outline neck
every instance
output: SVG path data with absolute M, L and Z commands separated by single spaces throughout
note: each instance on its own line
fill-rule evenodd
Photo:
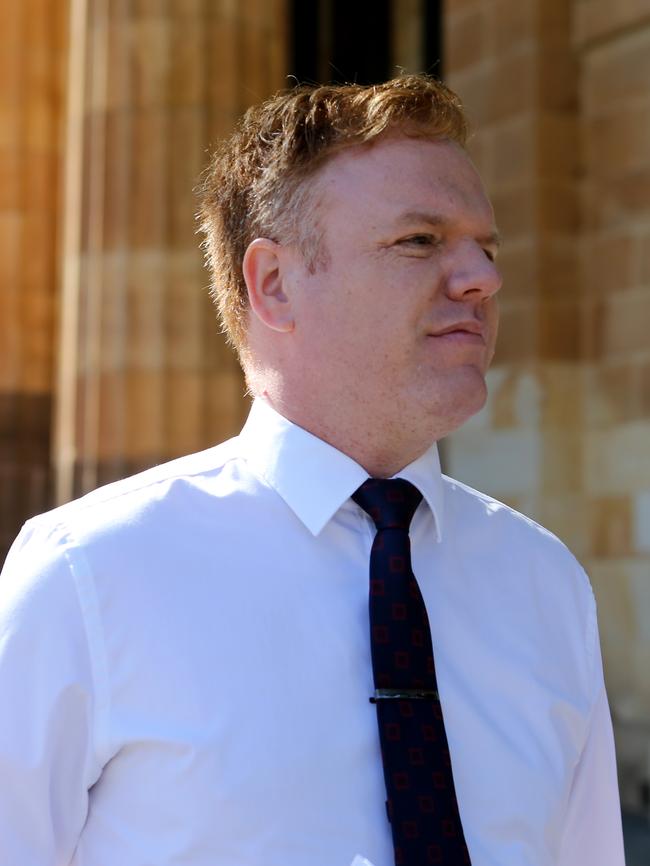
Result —
M 308 405 L 296 405 L 283 395 L 265 389 L 257 394 L 281 415 L 334 447 L 351 458 L 365 469 L 372 478 L 389 478 L 415 460 L 429 448 L 434 440 L 429 436 L 416 434 L 403 419 L 373 418 L 363 411 L 352 417 L 333 407 L 331 412 L 319 402 L 318 412 Z

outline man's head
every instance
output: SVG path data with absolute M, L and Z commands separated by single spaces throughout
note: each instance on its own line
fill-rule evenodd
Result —
M 202 191 L 202 214 L 208 254 L 214 273 L 216 298 L 227 333 L 238 348 L 253 392 L 263 393 L 287 415 L 349 453 L 358 454 L 372 430 L 379 430 L 388 454 L 373 465 L 375 470 L 390 466 L 396 451 L 407 457 L 459 425 L 482 406 L 485 399 L 484 375 L 492 355 L 497 323 L 495 294 L 501 283 L 494 264 L 497 242 L 492 211 L 478 176 L 465 151 L 466 122 L 455 96 L 445 86 L 423 76 L 406 76 L 376 87 L 344 86 L 293 90 L 249 111 L 236 132 L 215 157 Z M 348 443 L 357 434 L 363 441 Z
M 298 243 L 311 267 L 318 267 L 319 230 L 315 217 L 317 202 L 312 192 L 312 180 L 329 159 L 344 148 L 372 142 L 394 129 L 413 136 L 453 140 L 464 146 L 468 125 L 457 97 L 439 81 L 422 75 L 405 75 L 380 85 L 302 86 L 280 93 L 261 104 L 249 108 L 230 137 L 219 145 L 203 178 L 200 190 L 200 226 L 205 235 L 204 247 L 212 275 L 212 294 L 228 339 L 240 355 L 245 348 L 250 306 L 241 264 L 248 246 L 256 237 L 267 237 L 282 243 Z

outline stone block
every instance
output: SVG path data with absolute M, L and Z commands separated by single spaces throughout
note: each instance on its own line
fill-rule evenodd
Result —
M 128 36 L 131 94 L 125 95 L 137 110 L 147 109 L 155 109 L 168 103 L 173 58 L 171 48 L 173 22 L 165 15 L 156 15 L 130 18 L 128 28 Z
M 636 284 L 641 268 L 641 244 L 633 227 L 625 227 L 614 231 L 587 233 L 580 245 L 582 288 L 586 296 L 596 298 L 615 294 Z
M 169 118 L 170 137 L 168 144 L 168 246 L 173 250 L 186 249 L 197 250 L 196 222 L 195 217 L 197 204 L 193 191 L 204 165 L 206 144 L 203 112 L 200 106 L 175 107 Z
M 159 17 L 165 13 L 168 7 L 168 0 L 132 0 L 129 11 L 131 17 L 139 17 L 154 16 Z M 114 5 L 117 9 L 117 4 Z
M 546 232 L 541 234 L 538 245 L 538 297 L 542 300 L 547 300 L 554 302 L 560 300 L 568 302 L 578 303 L 581 297 L 581 287 L 577 245 L 575 236 Z
M 0 5 L 0 92 L 2 96 L 0 103 L 0 146 L 14 143 L 20 132 L 20 125 L 15 122 L 20 115 L 20 106 L 24 98 L 23 66 L 26 23 L 26 10 L 23 4 L 18 5 L 5 3 Z
M 581 430 L 571 429 L 568 424 L 564 426 L 544 429 L 540 440 L 541 444 L 541 456 L 540 485 L 537 491 L 542 497 L 563 495 L 563 493 L 576 494 L 581 491 L 582 475 L 582 449 Z
M 645 490 L 650 486 L 650 462 L 647 458 L 648 446 L 650 439 L 650 419 L 645 419 L 618 425 L 608 429 L 594 429 L 586 431 L 584 436 L 585 484 L 588 492 L 594 495 L 629 495 L 635 492 Z
M 538 90 L 536 103 L 541 109 L 575 113 L 578 107 L 578 59 L 571 51 L 567 39 L 563 37 L 544 40 L 540 46 L 538 54 L 538 77 L 537 86 Z
M 537 185 L 533 183 L 525 184 L 502 185 L 489 190 L 496 217 L 497 222 L 503 235 L 509 242 L 514 240 L 518 242 L 529 239 L 535 236 L 537 228 Z
M 164 368 L 165 360 L 164 324 L 165 320 L 165 296 L 168 278 L 165 253 L 153 251 L 130 256 L 128 261 L 126 297 L 128 330 L 129 337 L 126 342 L 126 366 L 130 369 L 146 370 L 158 372 Z
M 490 382 L 489 393 L 490 422 L 493 429 L 532 428 L 536 426 L 539 412 L 539 389 L 537 381 L 528 370 L 520 371 L 513 367 L 500 367 L 502 374 L 498 383 Z
M 424 68 L 422 29 L 422 18 L 420 0 L 396 0 L 392 7 L 391 60 L 393 65 L 409 72 L 418 72 Z M 447 45 L 449 32 L 447 29 L 445 39 Z
M 537 104 L 537 55 L 535 43 L 532 41 L 518 46 L 517 50 L 495 60 L 488 73 L 487 118 L 490 122 L 496 122 L 515 115 L 530 111 L 531 107 Z
M 445 439 L 446 466 L 451 476 L 501 500 L 505 497 L 525 496 L 539 487 L 541 467 L 541 435 L 535 430 L 504 430 L 475 433 L 468 433 L 462 428 Z
M 205 292 L 199 291 L 201 268 L 200 256 L 188 253 L 169 256 L 166 269 L 168 283 L 164 302 L 166 366 L 173 371 L 194 371 L 203 369 L 205 332 L 203 326 L 203 318 L 212 314 Z
M 128 460 L 151 464 L 161 461 L 166 456 L 164 372 L 159 369 L 131 369 L 125 379 L 125 391 L 126 407 L 124 436 L 126 444 L 124 456 Z
M 503 276 L 504 284 L 502 291 L 502 297 L 506 295 L 516 301 L 535 297 L 540 287 L 539 278 L 540 264 L 537 243 L 531 238 L 523 238 L 519 240 L 510 241 L 508 238 L 497 260 L 499 269 Z
M 635 390 L 638 400 L 640 417 L 650 417 L 650 360 L 635 363 L 635 367 L 638 378 L 638 383 Z
M 573 113 L 547 110 L 542 110 L 536 118 L 537 128 L 537 166 L 541 177 L 548 180 L 577 180 L 580 168 L 579 127 L 577 118 Z
M 7 294 L 17 292 L 22 262 L 21 252 L 25 241 L 25 214 L 19 210 L 0 211 L 0 293 L 4 292 Z
M 583 46 L 591 42 L 616 36 L 620 31 L 635 29 L 639 29 L 650 24 L 650 11 L 646 0 L 619 0 L 615 5 L 608 0 L 578 0 L 574 5 L 574 23 L 573 36 L 576 43 Z
M 585 564 L 591 580 L 598 607 L 598 623 L 606 677 L 608 682 L 610 702 L 614 708 L 618 701 L 635 692 L 637 685 L 632 662 L 636 637 L 636 616 L 635 604 L 628 577 L 629 563 L 626 559 L 612 558 L 605 560 L 601 558 L 590 557 Z
M 489 18 L 483 5 L 470 7 L 463 13 L 458 13 L 451 16 L 448 21 L 445 30 L 445 50 L 446 62 L 450 68 L 457 72 L 481 64 L 489 52 L 488 35 Z
M 541 0 L 537 4 L 536 13 L 537 11 L 538 31 L 541 39 L 546 41 L 562 39 L 569 43 L 573 21 L 571 4 L 563 0 Z
M 95 109 L 105 111 L 123 111 L 132 107 L 133 100 L 136 95 L 133 85 L 133 77 L 135 70 L 131 48 L 131 16 L 127 16 L 122 8 L 123 13 L 109 17 L 95 36 L 96 41 L 101 39 L 102 54 L 85 58 L 88 65 L 88 79 L 92 75 L 98 76 L 99 71 L 95 67 L 96 62 L 104 60 L 108 65 L 103 83 L 103 94 L 97 94 Z
M 23 157 L 21 182 L 22 190 L 22 204 L 25 209 L 40 216 L 45 216 L 50 224 L 49 231 L 50 237 L 54 238 L 58 213 L 62 163 L 59 155 L 54 148 L 26 152 Z
M 250 398 L 246 396 L 243 375 L 239 368 L 230 371 L 222 372 L 214 370 L 208 372 L 204 381 L 205 397 L 204 404 L 206 441 L 214 443 L 226 440 L 239 432 L 250 409 Z
M 628 231 L 631 225 L 639 230 L 650 215 L 650 167 L 644 167 L 614 178 L 587 178 L 581 186 L 581 209 L 584 232 Z
M 185 14 L 174 20 L 170 36 L 170 46 L 171 58 L 169 70 L 168 98 L 170 105 L 194 106 L 197 110 L 203 101 L 205 56 L 204 49 L 204 23 L 200 14 Z
M 101 372 L 125 371 L 127 356 L 127 341 L 135 338 L 131 332 L 128 314 L 127 286 L 128 282 L 128 254 L 126 249 L 102 255 L 98 260 L 101 264 L 101 272 L 99 278 L 101 286 L 97 294 L 97 321 L 95 325 L 99 333 L 98 339 L 101 346 Z M 88 339 L 90 335 L 87 332 L 84 336 Z
M 636 614 L 635 633 L 638 639 L 636 647 L 640 658 L 646 660 L 650 657 L 650 561 L 647 557 L 639 556 L 627 563 L 627 572 L 631 594 L 635 607 Z M 647 671 L 648 667 L 639 667 L 638 672 L 645 685 L 645 693 L 649 694 Z
M 23 155 L 20 147 L 0 144 L 0 212 L 17 211 L 22 206 L 23 194 L 22 178 L 23 170 Z M 0 116 L 0 127 L 4 124 Z
M 650 610 L 650 602 L 648 598 L 648 587 L 650 583 L 648 576 L 650 564 L 647 560 L 644 564 L 640 562 L 639 589 L 643 590 L 639 594 L 639 623 L 642 630 L 642 639 L 637 642 L 634 648 L 634 666 L 636 678 L 635 703 L 639 711 L 639 716 L 647 725 L 647 721 L 650 717 L 650 682 L 646 672 L 650 669 L 650 645 L 647 634 L 650 621 L 648 614 Z M 638 793 L 633 805 L 638 806 L 639 801 Z
M 500 56 L 509 51 L 516 45 L 523 43 L 536 37 L 538 24 L 538 0 L 494 0 L 485 10 L 486 19 L 491 25 L 493 33 L 490 41 L 490 45 L 495 54 Z
M 583 560 L 589 551 L 589 543 L 586 518 L 583 498 L 581 492 L 564 489 L 557 493 L 546 492 L 536 498 L 535 512 L 534 519 L 564 542 L 579 560 Z
M 450 86 L 460 97 L 466 110 L 472 129 L 484 130 L 492 119 L 490 105 L 490 91 L 494 61 L 479 67 L 473 67 L 457 72 L 451 68 L 446 76 L 446 80 Z
M 267 55 L 265 33 L 257 20 L 254 24 L 250 23 L 241 31 L 240 40 L 240 55 L 238 64 L 240 103 L 242 111 L 250 105 L 258 102 L 267 96 L 269 82 L 268 78 Z
M 571 362 L 566 363 L 550 361 L 536 365 L 536 378 L 539 384 L 540 394 L 540 407 L 539 424 L 544 429 L 562 429 L 575 431 L 581 429 L 583 418 L 583 407 L 585 379 L 581 366 Z
M 287 61 L 289 38 L 289 18 L 287 0 L 268 0 L 268 20 L 272 24 L 266 27 L 265 36 L 268 56 L 267 63 L 267 72 L 268 78 L 266 84 L 269 93 L 287 86 Z M 420 64 L 418 71 L 422 68 Z
M 488 176 L 491 187 L 498 188 L 503 184 L 511 185 L 518 183 L 529 184 L 536 179 L 537 169 L 536 122 L 533 112 L 527 112 L 509 119 L 505 122 L 491 127 L 487 133 L 491 144 L 491 162 Z
M 204 336 L 203 340 L 204 350 L 204 369 L 224 372 L 233 371 L 239 375 L 239 364 L 234 351 L 226 341 L 225 337 L 221 332 L 217 317 L 216 309 L 211 305 L 209 311 L 206 306 L 206 314 L 203 319 Z
M 633 506 L 633 543 L 635 552 L 641 554 L 650 554 L 650 489 L 636 493 L 632 500 Z
M 566 301 L 545 298 L 539 305 L 538 312 L 538 343 L 539 357 L 548 360 L 570 360 L 577 361 L 582 355 L 580 315 L 580 306 L 576 299 L 570 299 Z
M 165 377 L 165 407 L 166 450 L 168 454 L 178 455 L 195 452 L 211 444 L 207 437 L 205 426 L 205 399 L 203 374 L 198 370 L 169 370 Z
M 194 20 L 200 20 L 204 13 L 204 4 L 203 0 L 171 0 L 168 6 L 169 13 L 176 18 L 188 18 Z
M 598 496 L 588 500 L 587 505 L 590 541 L 590 551 L 598 557 L 627 556 L 632 553 L 632 504 L 629 496 Z
M 618 225 L 632 221 L 640 222 L 647 219 L 650 214 L 650 166 L 645 166 L 632 169 L 621 176 L 607 182 L 601 190 L 603 206 L 600 216 L 602 225 Z
M 133 114 L 130 108 L 122 108 L 108 110 L 104 115 L 105 156 L 102 201 L 97 203 L 96 208 L 101 207 L 101 216 L 95 217 L 102 225 L 102 248 L 108 252 L 120 249 L 125 250 L 129 242 L 129 220 L 132 174 L 134 170 L 134 160 L 130 145 Z
M 167 242 L 169 210 L 167 206 L 167 193 L 169 178 L 168 150 L 169 116 L 165 107 L 138 111 L 132 117 L 130 146 L 133 157 L 129 190 L 129 229 L 130 245 L 135 249 L 163 249 Z
M 447 0 L 445 6 L 444 23 L 448 20 L 453 19 L 458 14 L 464 13 L 469 9 L 478 7 L 485 3 L 485 0 Z
M 618 106 L 632 100 L 643 100 L 647 98 L 650 75 L 650 16 L 645 28 L 632 30 L 615 39 L 609 40 L 584 53 L 581 93 L 584 113 L 588 116 L 594 116 L 614 109 Z
M 585 423 L 589 429 L 602 428 L 634 421 L 641 421 L 650 417 L 650 395 L 647 390 L 650 379 L 650 362 L 633 359 L 625 361 L 602 363 L 585 371 Z
M 606 312 L 604 326 L 604 350 L 607 356 L 621 358 L 632 357 L 635 353 L 650 349 L 650 287 L 622 290 L 606 299 Z
M 217 134 L 219 136 L 229 131 L 235 118 L 243 107 L 240 102 L 237 74 L 239 61 L 238 46 L 238 28 L 236 20 L 229 16 L 219 15 L 207 21 L 205 38 L 205 67 L 206 101 L 210 109 L 207 116 L 216 116 L 218 121 Z M 208 139 L 215 143 L 215 135 Z
M 110 474 L 114 477 L 119 477 L 119 471 L 115 463 L 125 459 L 130 447 L 126 438 L 127 412 L 132 408 L 127 405 L 127 393 L 126 372 L 122 369 L 110 369 L 102 371 L 97 380 L 99 417 L 97 427 L 96 459 L 101 463 L 114 466 Z
M 639 251 L 639 259 L 638 284 L 650 285 L 650 234 L 649 227 L 644 226 L 644 230 L 639 236 L 638 241 Z
M 585 169 L 593 180 L 608 180 L 622 177 L 629 178 L 632 173 L 640 169 L 647 170 L 650 162 L 650 104 L 647 100 L 634 106 L 622 105 L 607 113 L 585 118 L 582 131 L 582 140 L 585 157 Z
M 503 365 L 513 363 L 520 364 L 531 361 L 537 356 L 539 335 L 537 321 L 537 307 L 534 303 L 502 304 L 499 334 L 495 356 L 495 363 Z
M 540 229 L 556 233 L 563 233 L 567 235 L 576 235 L 580 225 L 580 203 L 575 184 L 572 179 L 549 180 L 545 178 L 538 183 L 538 213 Z
M 19 252 L 21 259 L 21 271 L 20 278 L 23 292 L 28 304 L 33 296 L 53 297 L 55 292 L 56 272 L 56 237 L 53 225 L 53 215 L 34 209 L 26 212 L 24 222 L 23 245 Z M 38 251 L 37 255 L 32 253 Z

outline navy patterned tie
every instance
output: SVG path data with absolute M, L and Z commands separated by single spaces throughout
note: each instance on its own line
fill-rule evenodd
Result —
M 376 707 L 387 796 L 387 808 L 392 831 L 396 866 L 427 866 L 431 864 L 466 866 L 470 863 L 457 803 L 441 706 L 438 695 L 428 615 L 411 565 L 409 525 L 422 496 L 412 484 L 402 479 L 369 479 L 351 497 L 373 520 L 377 529 L 370 555 L 370 587 L 369 600 L 371 647 L 375 692 L 371 700 Z

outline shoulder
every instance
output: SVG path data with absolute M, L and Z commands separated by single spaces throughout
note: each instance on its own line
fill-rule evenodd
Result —
M 449 476 L 442 475 L 445 497 L 445 513 L 453 522 L 460 520 L 472 526 L 474 530 L 500 534 L 505 533 L 511 534 L 547 549 L 559 548 L 568 552 L 566 545 L 552 532 L 534 520 L 501 501 Z
M 555 534 L 536 521 L 504 503 L 457 480 L 443 475 L 445 495 L 445 535 L 461 543 L 467 552 L 473 552 L 485 561 L 503 567 L 507 573 L 517 575 L 519 579 L 536 578 L 543 582 L 547 593 L 555 582 L 565 589 L 571 586 L 577 594 L 591 600 L 593 596 L 592 589 L 584 569 L 567 545 Z
M 12 561 L 20 554 L 26 555 L 28 551 L 33 555 L 56 550 L 61 554 L 72 548 L 82 547 L 102 539 L 108 542 L 147 533 L 147 527 L 161 538 L 173 528 L 176 516 L 184 511 L 188 501 L 218 495 L 222 486 L 236 487 L 243 472 L 238 456 L 237 439 L 234 438 L 206 450 L 172 460 L 121 480 L 103 486 L 81 497 L 28 520 L 14 543 L 10 553 Z
M 555 647 L 555 657 L 566 674 L 577 673 L 583 694 L 593 698 L 593 684 L 597 679 L 598 648 L 596 600 L 588 577 L 579 560 L 559 537 L 537 522 L 498 500 L 444 475 L 445 493 L 444 541 L 448 546 L 451 562 L 460 563 L 465 573 L 471 575 L 471 585 L 475 589 L 480 586 L 486 606 L 495 604 L 494 621 L 509 634 L 525 633 L 524 642 L 547 657 L 549 642 Z
M 86 516 L 107 516 L 112 514 L 118 519 L 131 512 L 168 499 L 173 496 L 176 489 L 185 485 L 200 485 L 202 481 L 217 480 L 230 463 L 236 460 L 238 455 L 236 438 L 194 454 L 183 456 L 98 488 L 72 501 L 32 518 L 26 525 L 35 527 L 54 526 L 61 524 L 76 524 Z

